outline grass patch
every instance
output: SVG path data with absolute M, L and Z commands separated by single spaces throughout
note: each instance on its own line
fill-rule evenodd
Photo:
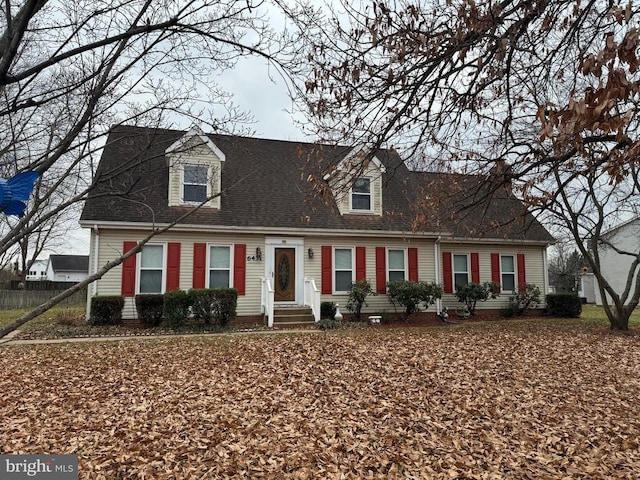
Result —
M 59 323 L 69 322 L 72 318 L 74 323 L 79 323 L 81 318 L 84 322 L 85 305 L 66 306 L 56 306 L 23 325 L 20 329 L 26 331 L 45 327 Z M 25 314 L 34 309 L 18 309 L 10 310 L 0 311 L 0 328 L 4 328 Z

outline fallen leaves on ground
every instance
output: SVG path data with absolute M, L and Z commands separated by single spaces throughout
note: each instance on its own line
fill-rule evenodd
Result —
M 637 478 L 640 467 L 640 416 L 637 405 L 640 394 L 640 338 L 513 328 L 503 330 L 417 329 L 289 335 L 232 336 L 53 346 L 5 347 L 0 350 L 0 437 L 2 453 L 78 453 L 81 479 L 336 478 L 553 479 Z

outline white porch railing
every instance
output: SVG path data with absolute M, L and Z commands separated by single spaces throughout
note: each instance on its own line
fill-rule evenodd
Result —
M 320 307 L 321 303 L 320 298 L 320 292 L 317 287 L 315 283 L 314 279 L 304 278 L 304 306 L 310 306 L 314 317 L 314 321 L 317 322 L 320 320 Z
M 274 319 L 274 289 L 268 279 L 262 277 L 261 286 L 261 304 L 262 312 L 267 318 L 268 323 L 268 327 L 273 327 Z

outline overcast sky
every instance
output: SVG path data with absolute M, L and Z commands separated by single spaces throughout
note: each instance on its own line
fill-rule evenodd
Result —
M 307 140 L 295 125 L 292 115 L 293 107 L 285 81 L 273 67 L 269 68 L 264 59 L 252 58 L 242 58 L 234 69 L 226 72 L 219 79 L 220 86 L 226 91 L 234 94 L 234 103 L 241 109 L 253 115 L 256 123 L 250 126 L 255 132 L 255 137 L 284 140 L 301 141 Z

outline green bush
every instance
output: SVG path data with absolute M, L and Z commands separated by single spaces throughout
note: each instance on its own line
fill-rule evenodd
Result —
M 509 303 L 506 309 L 502 311 L 503 316 L 508 317 L 525 315 L 529 309 L 534 308 L 540 304 L 541 300 L 541 294 L 540 289 L 536 285 L 527 283 L 523 286 L 522 290 L 515 295 L 509 297 Z
M 123 296 L 95 296 L 91 298 L 91 312 L 89 320 L 89 325 L 118 325 L 122 323 L 122 311 L 125 301 Z
M 163 318 L 162 325 L 172 328 L 183 326 L 189 314 L 190 300 L 188 293 L 182 290 L 176 290 L 168 292 L 164 293 Z
M 138 294 L 135 298 L 136 309 L 139 321 L 145 325 L 151 327 L 158 326 L 162 319 L 164 307 L 164 294 Z
M 576 293 L 557 293 L 555 294 L 548 294 L 546 297 L 547 309 L 547 313 L 552 316 L 570 318 L 576 318 L 580 317 L 582 310 L 582 302 Z
M 336 313 L 336 306 L 334 302 L 323 302 L 322 301 L 320 310 L 321 312 L 321 319 L 328 319 L 333 320 Z
M 500 286 L 496 283 L 492 282 L 485 282 L 484 284 L 470 283 L 456 287 L 455 295 L 460 302 L 465 303 L 470 314 L 474 314 L 477 302 L 480 301 L 484 301 L 497 298 Z
M 340 328 L 342 325 L 340 321 L 335 320 L 331 319 L 324 318 L 315 323 L 316 328 L 323 330 L 336 329 Z
M 375 295 L 375 294 L 368 280 L 364 279 L 351 284 L 351 288 L 347 303 L 347 309 L 354 314 L 355 319 L 359 321 L 361 317 L 361 311 L 363 306 L 366 305 L 366 297 L 371 294 Z
M 404 308 L 404 316 L 405 320 L 413 313 L 422 308 L 426 309 L 442 296 L 442 289 L 440 285 L 433 283 L 428 283 L 421 281 L 417 282 L 402 280 L 388 284 L 387 296 L 392 304 L 396 307 L 400 306 Z
M 190 289 L 188 293 L 193 315 L 195 320 L 201 320 L 206 324 L 212 323 L 214 314 L 213 311 L 213 306 L 215 299 L 214 289 Z
M 214 301 L 212 307 L 213 319 L 215 324 L 222 327 L 226 327 L 232 319 L 235 319 L 237 315 L 237 290 L 234 288 L 217 288 L 213 290 L 212 288 Z

